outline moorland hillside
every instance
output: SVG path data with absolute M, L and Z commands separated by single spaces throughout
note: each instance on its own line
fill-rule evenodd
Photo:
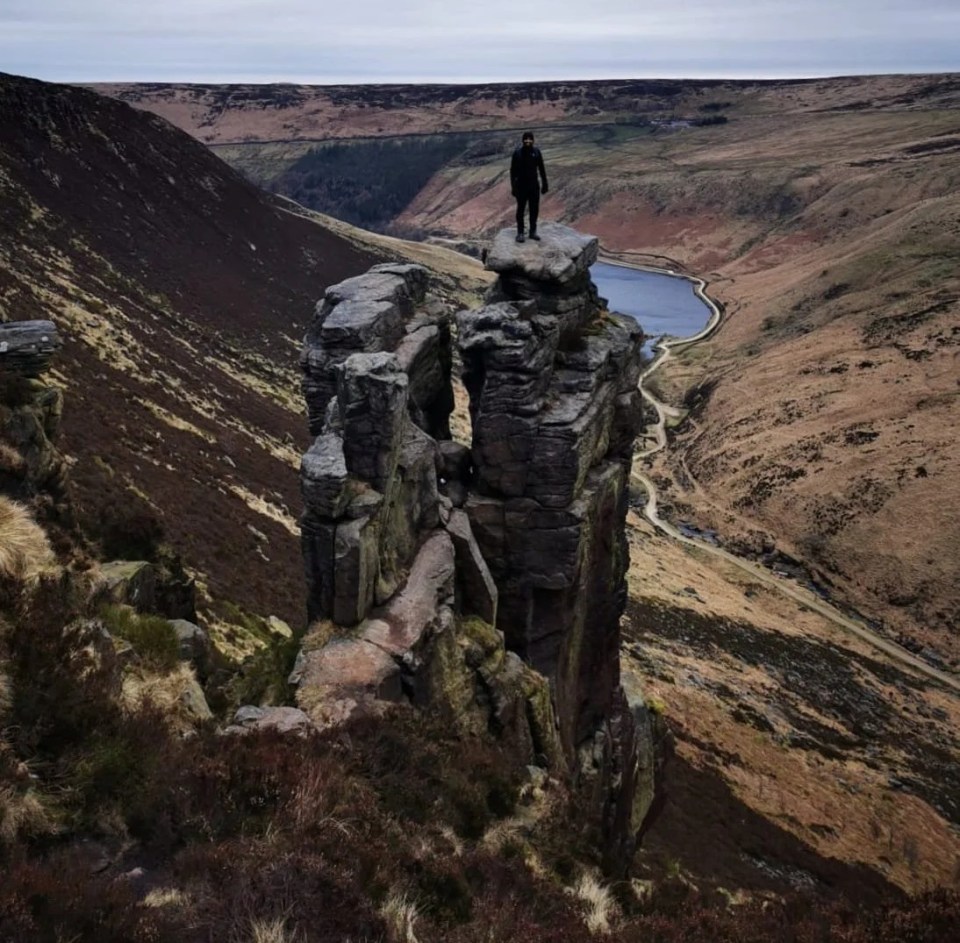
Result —
M 378 220 L 398 232 L 459 241 L 478 240 L 510 218 L 512 203 L 505 178 L 509 152 L 520 127 L 535 126 L 550 169 L 551 189 L 542 209 L 547 216 L 600 235 L 604 248 L 624 259 L 682 266 L 707 278 L 728 316 L 712 342 L 675 365 L 664 383 L 679 406 L 689 391 L 695 414 L 680 432 L 664 473 L 674 481 L 674 515 L 718 530 L 726 544 L 748 553 L 775 551 L 804 561 L 826 590 L 926 657 L 957 663 L 956 518 L 942 511 L 956 502 L 957 446 L 949 430 L 957 425 L 956 348 L 960 83 L 953 74 L 759 82 L 611 82 L 505 86 L 340 88 L 140 86 L 113 87 L 110 92 L 171 117 L 257 180 L 343 213 L 382 187 L 382 172 L 361 180 L 331 176 L 329 148 L 351 147 L 356 157 L 400 153 L 455 133 L 463 149 L 453 157 L 430 149 L 430 179 L 400 212 Z
M 55 321 L 65 344 L 52 378 L 63 387 L 66 402 L 60 446 L 75 467 L 71 477 L 78 516 L 97 539 L 112 515 L 146 518 L 185 559 L 205 590 L 204 608 L 221 599 L 265 617 L 273 614 L 294 624 L 303 620 L 304 601 L 297 536 L 298 496 L 295 471 L 306 432 L 297 390 L 296 360 L 303 329 L 326 285 L 367 268 L 377 257 L 290 213 L 248 183 L 205 149 L 164 121 L 84 90 L 4 76 L 0 78 L 0 313 L 4 321 L 43 318 Z M 236 622 L 235 616 L 214 605 L 211 617 Z
M 1 213 L 14 238 L 3 243 L 0 270 L 4 319 L 51 318 L 65 345 L 39 380 L 6 377 L 0 398 L 4 490 L 14 481 L 23 506 L 0 509 L 0 940 L 370 940 L 440 941 L 597 939 L 717 941 L 949 939 L 958 901 L 948 890 L 905 896 L 956 881 L 956 704 L 945 693 L 817 628 L 813 617 L 756 586 L 735 584 L 631 520 L 630 600 L 623 645 L 624 683 L 652 694 L 643 710 L 668 718 L 678 750 L 636 863 L 637 881 L 598 881 L 596 850 L 582 842 L 583 812 L 557 775 L 529 768 L 482 730 L 472 738 L 426 713 L 402 710 L 330 732 L 234 729 L 225 736 L 230 679 L 214 684 L 197 651 L 182 652 L 167 618 L 118 606 L 98 607 L 88 591 L 118 533 L 171 541 L 196 579 L 197 616 L 221 654 L 244 657 L 238 642 L 265 629 L 251 614 L 298 609 L 303 569 L 287 516 L 298 509 L 291 455 L 305 440 L 295 364 L 301 327 L 326 284 L 385 255 L 445 262 L 443 250 L 360 233 L 257 193 L 165 123 L 75 90 L 6 78 L 0 86 L 3 128 Z M 58 501 L 20 476 L 41 441 L 22 434 L 43 425 L 66 452 L 52 476 Z M 461 302 L 479 282 L 479 266 L 461 257 L 430 287 Z M 173 680 L 222 691 L 203 715 L 170 697 Z M 284 699 L 284 673 L 271 692 L 240 683 L 233 695 Z M 498 645 L 463 652 L 482 676 Z M 277 715 L 254 707 L 239 724 Z

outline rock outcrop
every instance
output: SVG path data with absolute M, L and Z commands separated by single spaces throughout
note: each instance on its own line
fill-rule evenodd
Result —
M 45 319 L 0 323 L 0 459 L 0 491 L 19 500 L 38 503 L 40 496 L 53 506 L 65 501 L 66 461 L 53 443 L 58 433 L 62 417 L 63 397 L 60 389 L 41 378 L 61 344 L 55 324 Z
M 517 245 L 508 229 L 497 236 L 486 264 L 500 275 L 490 294 L 491 303 L 477 310 L 460 312 L 457 319 L 464 383 L 470 396 L 476 486 L 465 505 L 482 554 L 489 563 L 499 594 L 498 624 L 510 649 L 551 680 L 562 748 L 573 763 L 573 776 L 603 807 L 598 824 L 612 867 L 629 858 L 631 837 L 646 809 L 634 807 L 639 784 L 651 762 L 640 746 L 650 728 L 645 706 L 629 703 L 619 684 L 619 621 L 625 605 L 628 550 L 625 534 L 628 477 L 634 441 L 643 417 L 638 383 L 643 335 L 634 319 L 604 311 L 587 269 L 597 256 L 597 241 L 554 223 L 543 226 L 541 243 Z
M 606 312 L 588 275 L 598 241 L 556 224 L 544 225 L 542 242 L 517 246 L 508 230 L 496 238 L 486 264 L 500 275 L 484 307 L 455 314 L 463 383 L 469 394 L 473 435 L 471 449 L 449 440 L 451 313 L 427 295 L 427 272 L 417 266 L 382 266 L 328 289 L 307 338 L 302 360 L 313 444 L 302 459 L 301 480 L 305 506 L 302 528 L 311 624 L 293 675 L 299 706 L 321 727 L 404 702 L 445 713 L 464 732 L 492 730 L 516 744 L 529 762 L 550 767 L 580 793 L 609 871 L 624 871 L 652 796 L 653 763 L 650 724 L 644 704 L 626 697 L 619 680 L 619 620 L 625 604 L 627 476 L 642 413 L 638 382 L 642 333 L 633 320 Z
M 305 506 L 302 539 L 308 588 L 309 630 L 291 680 L 297 687 L 297 702 L 318 726 L 330 726 L 355 716 L 380 713 L 393 703 L 406 702 L 442 712 L 465 733 L 494 729 L 518 743 L 531 762 L 556 765 L 561 759 L 547 680 L 507 650 L 496 628 L 497 589 L 465 515 L 441 491 L 451 476 L 469 468 L 469 452 L 449 442 L 448 422 L 453 402 L 450 378 L 452 312 L 426 294 L 427 271 L 412 266 L 382 266 L 328 289 L 308 335 L 302 361 L 311 427 L 318 435 L 301 462 L 301 482 Z

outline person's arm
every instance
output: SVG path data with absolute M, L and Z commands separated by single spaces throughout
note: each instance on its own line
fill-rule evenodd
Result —
M 538 167 L 542 182 L 541 189 L 541 194 L 546 194 L 549 188 L 542 154 L 538 148 Z
M 515 198 L 519 191 L 520 160 L 518 151 L 514 150 L 511 161 L 510 177 L 512 194 Z

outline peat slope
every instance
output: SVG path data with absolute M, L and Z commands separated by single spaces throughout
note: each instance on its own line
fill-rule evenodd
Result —
M 678 756 L 670 765 L 663 808 L 643 841 L 650 869 L 675 860 L 699 883 L 772 889 L 786 885 L 872 896 L 886 879 L 908 888 L 934 880 L 956 880 L 956 835 L 960 828 L 960 743 L 951 706 L 931 694 L 929 683 L 883 660 L 814 634 L 782 632 L 745 617 L 741 620 L 650 598 L 631 596 L 624 621 L 624 659 L 652 681 L 677 741 Z M 925 805 L 937 816 L 916 814 Z M 688 713 L 694 703 L 703 716 Z M 776 761 L 789 753 L 791 764 Z
M 723 683 L 717 691 L 739 722 L 769 734 L 777 731 L 765 713 L 775 712 L 790 730 L 782 738 L 787 746 L 813 751 L 831 759 L 840 759 L 860 752 L 871 769 L 885 770 L 892 750 L 898 754 L 894 787 L 915 793 L 951 822 L 960 827 L 960 738 L 935 722 L 945 718 L 918 696 L 930 683 L 895 666 L 823 640 L 762 631 L 750 623 L 707 617 L 687 609 L 659 610 L 653 619 L 640 601 L 631 601 L 631 626 L 656 624 L 658 643 L 684 648 L 699 658 L 713 660 L 720 651 L 742 663 L 768 673 L 773 693 L 766 710 L 760 709 Z M 629 648 L 631 656 L 655 675 L 662 672 L 655 659 L 644 653 L 641 632 Z M 908 705 L 908 711 L 897 710 L 881 686 L 895 688 Z M 819 715 L 829 718 L 830 724 L 821 722 L 804 707 L 815 703 Z
M 380 261 L 309 221 L 292 215 L 188 136 L 161 119 L 86 90 L 0 75 L 0 319 L 49 318 L 56 323 L 65 344 L 53 376 L 66 390 L 61 448 L 76 462 L 72 472 L 79 515 L 95 532 L 108 518 L 126 515 L 153 517 L 211 595 L 264 615 L 274 613 L 296 624 L 303 620 L 303 591 L 296 523 L 300 505 L 295 470 L 307 436 L 299 398 L 297 352 L 304 330 L 325 287 Z

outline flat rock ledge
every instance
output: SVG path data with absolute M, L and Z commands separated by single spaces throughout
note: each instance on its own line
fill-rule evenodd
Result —
M 486 258 L 485 268 L 501 275 L 521 275 L 538 282 L 553 282 L 566 283 L 585 273 L 598 257 L 599 243 L 597 237 L 583 234 L 569 227 L 553 222 L 544 222 L 537 228 L 541 241 L 528 240 L 523 243 L 517 243 L 515 230 L 510 228 L 501 230 L 496 236 Z
M 0 373 L 7 372 L 34 378 L 38 377 L 48 369 L 52 359 L 62 345 L 55 324 L 47 320 L 26 320 L 0 323 Z

